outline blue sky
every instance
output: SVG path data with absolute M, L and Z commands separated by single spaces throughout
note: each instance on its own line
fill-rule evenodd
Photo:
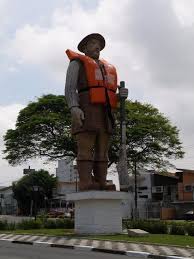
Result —
M 183 0 L 123 0 L 119 1 L 113 0 L 63 0 L 44 0 L 40 1 L 8 0 L 0 0 L 0 88 L 1 92 L 0 99 L 0 146 L 3 150 L 3 141 L 2 137 L 8 128 L 13 128 L 19 111 L 31 101 L 46 93 L 64 94 L 65 75 L 68 64 L 68 60 L 64 52 L 68 48 L 75 50 L 80 40 L 89 33 L 98 32 L 105 36 L 106 42 L 106 47 L 100 55 L 116 66 L 119 76 L 119 80 L 124 80 L 129 90 L 129 99 L 150 103 L 155 106 L 171 120 L 180 130 L 180 136 L 186 152 L 185 159 L 174 162 L 177 167 L 194 168 L 193 161 L 194 130 L 193 111 L 194 92 L 193 88 L 194 76 L 193 70 L 194 60 L 193 48 L 194 34 L 194 0 L 187 1 Z M 23 168 L 29 164 L 37 168 L 41 166 L 41 162 L 33 161 L 19 167 L 10 167 L 0 154 L 0 184 L 8 183 L 21 177 Z

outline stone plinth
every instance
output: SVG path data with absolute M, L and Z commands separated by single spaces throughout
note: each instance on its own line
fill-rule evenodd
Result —
M 128 229 L 128 236 L 132 237 L 139 236 L 148 236 L 149 234 L 150 233 L 140 229 Z
M 122 221 L 121 200 L 126 199 L 127 193 L 123 192 L 111 191 L 86 191 L 84 192 L 79 192 L 75 193 L 67 194 L 67 200 L 75 202 L 75 232 L 81 234 L 105 234 L 118 233 L 122 233 Z

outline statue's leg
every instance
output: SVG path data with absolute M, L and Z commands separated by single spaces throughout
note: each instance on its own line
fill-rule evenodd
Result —
M 94 146 L 96 137 L 95 133 L 88 132 L 84 132 L 76 135 L 77 147 L 78 151 L 77 160 L 77 166 L 79 177 L 79 189 L 80 191 L 87 190 L 95 189 L 99 189 L 99 185 L 97 186 L 93 183 L 92 178 L 93 161 L 94 153 Z
M 82 190 L 89 190 L 91 188 L 92 180 L 91 172 L 93 167 L 93 161 L 82 160 L 78 160 L 77 162 L 77 166 L 79 177 L 79 184 L 78 184 L 80 192 Z
M 106 179 L 107 175 L 108 163 L 108 152 L 109 146 L 110 134 L 109 134 L 105 132 L 100 132 L 97 136 L 95 144 L 94 155 L 94 159 L 93 172 L 95 181 L 99 183 L 100 185 L 100 189 L 103 190 L 116 190 L 116 188 L 114 184 L 110 185 L 108 185 Z

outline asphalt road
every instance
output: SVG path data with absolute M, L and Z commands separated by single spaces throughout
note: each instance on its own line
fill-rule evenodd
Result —
M 42 247 L 31 245 L 16 244 L 12 243 L 4 242 L 0 242 L 0 259 L 54 259 L 92 259 L 120 259 L 131 258 L 133 257 L 128 257 L 124 255 L 118 255 L 95 252 L 91 252 L 76 250 L 60 248 Z M 133 258 L 138 259 L 138 257 Z

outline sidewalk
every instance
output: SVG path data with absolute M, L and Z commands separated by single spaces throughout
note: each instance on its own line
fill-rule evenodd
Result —
M 146 244 L 142 244 L 122 242 L 110 241 L 92 240 L 80 238 L 56 237 L 29 235 L 2 234 L 0 234 L 0 241 L 6 241 L 10 242 L 27 244 L 34 245 L 45 245 L 47 246 L 58 247 L 76 249 L 84 249 L 94 251 L 104 252 L 111 253 L 116 253 L 134 257 L 136 256 L 144 258 L 172 258 L 170 259 L 177 258 L 194 258 L 194 249 L 188 248 L 183 248 L 175 246 L 152 245 Z

